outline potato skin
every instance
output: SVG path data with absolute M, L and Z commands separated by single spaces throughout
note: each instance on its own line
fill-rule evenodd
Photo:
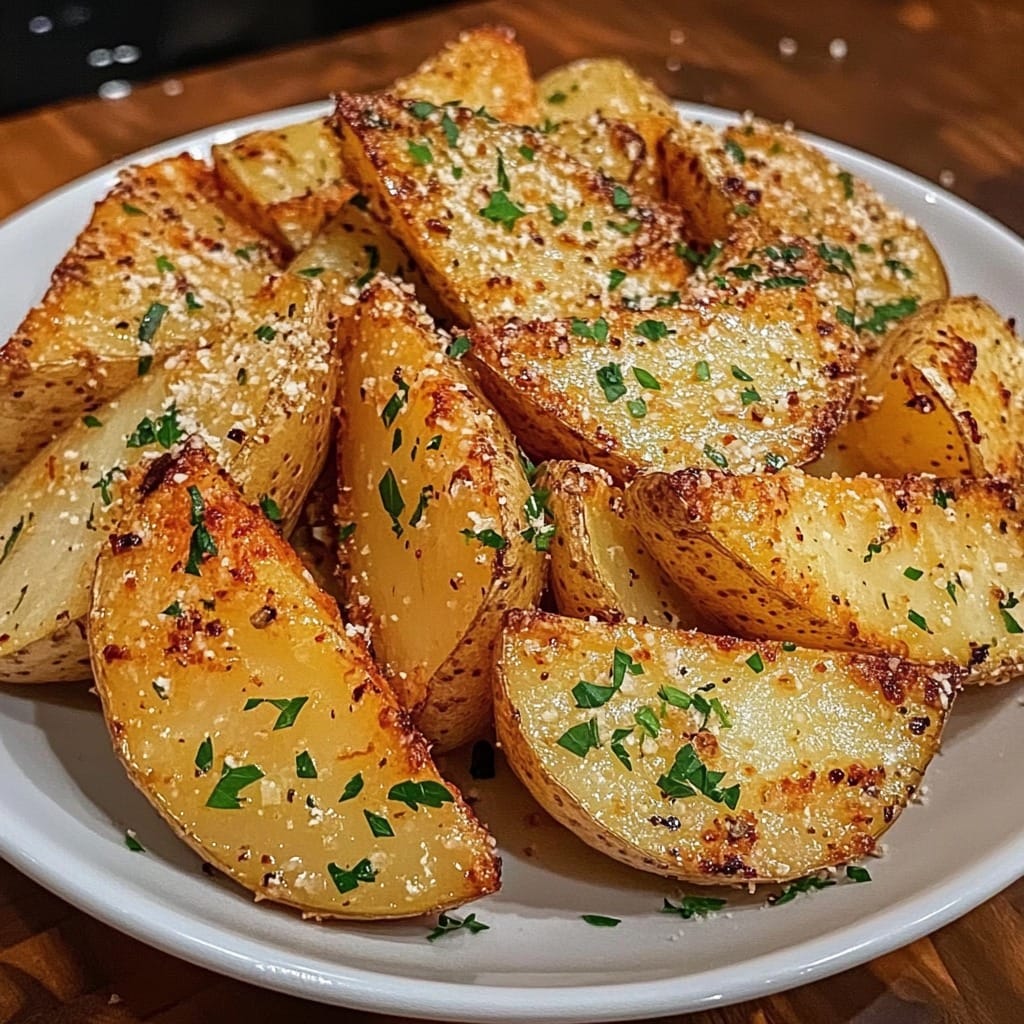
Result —
M 869 366 L 847 421 L 826 450 L 825 468 L 843 470 L 845 476 L 863 472 L 893 477 L 926 472 L 945 477 L 966 476 L 1024 478 L 1024 351 L 1012 325 L 978 296 L 961 296 L 929 303 L 891 328 L 884 348 Z
M 508 616 L 496 677 L 496 722 L 499 739 L 516 775 L 550 814 L 597 850 L 639 869 L 696 884 L 784 881 L 870 854 L 916 790 L 937 743 L 961 675 L 954 666 L 920 666 L 886 657 L 822 652 L 638 625 L 607 625 L 534 612 L 512 612 Z M 666 797 L 666 777 L 687 745 L 708 771 L 722 772 L 717 787 L 733 790 L 733 800 L 695 793 L 686 798 Z M 572 690 L 579 679 L 606 684 L 616 649 L 642 668 L 639 674 L 627 673 L 621 688 L 600 707 L 580 707 Z M 660 696 L 665 686 L 688 692 L 714 684 L 705 694 L 719 698 L 724 718 L 671 706 Z M 564 746 L 565 733 L 593 719 L 599 744 L 581 752 Z M 640 725 L 641 718 L 658 723 L 656 737 Z M 617 734 L 629 768 L 613 748 Z
M 491 722 L 490 669 L 503 614 L 510 607 L 530 607 L 539 600 L 546 578 L 546 556 L 524 535 L 530 528 L 526 507 L 531 495 L 512 434 L 481 393 L 460 359 L 446 354 L 451 338 L 439 332 L 407 287 L 380 277 L 366 289 L 343 356 L 339 438 L 340 516 L 348 537 L 341 554 L 349 618 L 367 628 L 375 654 L 419 728 L 442 750 L 456 747 L 485 733 Z M 398 497 L 386 506 L 380 489 L 389 484 Z
M 917 477 L 889 480 L 865 477 L 820 479 L 792 470 L 770 476 L 744 477 L 690 470 L 669 474 L 649 474 L 635 480 L 626 495 L 627 514 L 671 579 L 686 580 L 697 598 L 730 629 L 743 636 L 778 639 L 835 650 L 868 650 L 922 662 L 953 661 L 971 670 L 967 682 L 1004 682 L 1020 673 L 1024 656 L 1013 588 L 1024 573 L 1024 530 L 1019 489 L 1007 481 Z
M 412 916 L 456 905 L 498 889 L 500 867 L 492 840 L 456 791 L 437 774 L 425 739 L 415 731 L 358 639 L 347 632 L 334 602 L 307 577 L 300 561 L 258 506 L 248 504 L 205 449 L 190 446 L 178 457 L 166 454 L 150 465 L 122 522 L 99 558 L 88 623 L 96 685 L 114 746 L 130 777 L 170 825 L 200 856 L 256 894 L 317 918 L 340 917 L 363 919 Z M 408 780 L 434 788 L 435 797 L 414 808 L 391 791 Z M 346 886 L 332 881 L 332 867 L 352 872 L 363 859 L 376 875 Z M 256 775 L 233 793 L 223 789 L 236 769 Z M 196 534 L 203 529 L 207 548 L 196 557 Z

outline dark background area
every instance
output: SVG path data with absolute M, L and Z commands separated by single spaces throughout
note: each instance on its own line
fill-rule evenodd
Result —
M 366 4 L 337 0 L 176 0 L 159 4 L 142 0 L 100 0 L 73 2 L 53 0 L 0 0 L 0 116 L 72 96 L 94 94 L 100 90 L 124 91 L 123 83 L 147 80 L 206 63 L 340 32 L 349 28 L 441 4 L 427 0 L 372 0 Z

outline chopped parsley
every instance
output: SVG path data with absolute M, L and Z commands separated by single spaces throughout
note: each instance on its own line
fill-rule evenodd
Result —
M 855 328 L 855 316 L 853 312 L 842 307 L 836 307 L 836 319 L 842 324 L 851 328 Z
M 102 502 L 105 506 L 111 505 L 112 501 L 111 487 L 116 473 L 125 478 L 126 474 L 120 466 L 113 466 L 107 473 L 103 474 L 97 482 L 92 485 L 92 489 L 99 489 Z
M 378 483 L 378 491 L 384 509 L 392 519 L 392 530 L 398 538 L 404 532 L 398 518 L 406 506 L 400 491 L 397 480 L 392 469 L 389 467 Z
M 124 835 L 124 839 L 126 847 L 133 852 L 146 852 L 145 848 L 138 840 L 135 833 L 130 829 L 126 829 Z
M 425 101 L 419 101 L 413 103 L 409 108 L 410 113 L 419 120 L 424 120 L 439 108 L 435 104 Z
M 473 935 L 485 930 L 489 930 L 489 926 L 478 921 L 474 913 L 470 913 L 463 919 L 444 913 L 440 913 L 436 927 L 427 934 L 427 941 L 433 942 L 443 936 L 464 930 Z
M 830 269 L 842 272 L 856 270 L 853 258 L 849 251 L 844 247 L 831 245 L 822 241 L 817 248 L 818 255 L 828 264 Z
M 845 873 L 847 878 L 856 883 L 863 883 L 872 881 L 871 875 L 867 869 L 857 865 L 847 865 Z
M 719 785 L 726 773 L 711 770 L 702 762 L 692 744 L 687 743 L 676 752 L 672 767 L 657 780 L 657 785 L 668 799 L 680 798 L 685 799 L 700 794 L 717 803 L 723 803 L 732 810 L 736 809 L 740 795 L 740 788 L 738 784 L 722 789 Z
M 337 541 L 340 544 L 346 541 L 355 533 L 356 527 L 355 521 L 341 525 L 338 530 Z
M 927 633 L 931 633 L 926 620 L 924 616 L 912 609 L 908 611 L 907 619 L 919 629 Z
M 374 837 L 394 837 L 395 833 L 390 823 L 386 817 L 374 813 L 368 810 L 364 809 L 363 813 L 371 832 Z
M 697 917 L 703 917 L 712 912 L 719 911 L 727 905 L 727 900 L 720 898 L 686 895 L 681 898 L 679 904 L 674 904 L 666 898 L 663 902 L 662 913 L 678 914 L 682 918 L 687 920 Z
M 600 748 L 600 743 L 596 718 L 591 718 L 585 722 L 580 723 L 566 730 L 557 741 L 558 745 L 581 758 L 585 758 L 589 750 Z
M 933 491 L 933 504 L 943 509 L 948 508 L 948 502 L 955 499 L 955 493 L 952 491 L 945 491 L 936 484 Z
M 661 728 L 660 723 L 656 714 L 652 708 L 648 706 L 643 706 L 634 713 L 634 720 L 640 728 L 652 738 L 656 738 L 659 734 Z
M 730 138 L 726 138 L 724 142 L 724 149 L 736 164 L 744 165 L 746 161 L 746 154 L 742 147 L 734 140 Z
M 647 403 L 642 397 L 640 398 L 627 400 L 627 410 L 633 419 L 640 419 L 645 417 L 647 413 Z
M 189 485 L 188 490 L 190 501 L 190 522 L 193 527 L 190 543 L 189 556 L 184 570 L 188 575 L 201 576 L 200 567 L 205 559 L 218 554 L 218 549 L 205 524 L 205 508 L 203 499 L 198 489 L 193 485 Z
M 298 275 L 310 278 L 317 278 L 324 272 L 325 268 L 322 266 L 311 266 L 297 271 Z
M 810 875 L 796 880 L 788 886 L 780 893 L 769 896 L 767 901 L 770 906 L 778 906 L 793 901 L 798 894 L 804 893 L 814 890 L 820 890 L 837 884 L 833 879 Z
M 609 292 L 613 291 L 620 286 L 627 276 L 626 272 L 619 269 L 614 269 L 609 272 L 608 290 Z
M 391 396 L 381 412 L 381 418 L 383 425 L 387 428 L 391 427 L 402 408 L 407 404 L 410 387 L 401 377 L 400 371 L 396 371 L 393 379 L 396 385 L 396 392 Z
M 621 365 L 614 363 L 610 363 L 596 370 L 596 377 L 606 399 L 610 404 L 626 394 L 627 390 L 622 378 Z
M 274 340 L 277 336 L 277 332 L 275 328 L 268 324 L 262 324 L 254 331 L 254 335 L 260 340 L 268 343 Z
M 883 334 L 890 324 L 917 311 L 918 307 L 917 299 L 913 297 L 904 297 L 892 303 L 883 304 L 871 307 L 872 315 L 866 320 L 859 323 L 856 329 L 877 334 Z
M 759 652 L 755 652 L 745 660 L 745 664 L 756 674 L 759 674 L 763 672 L 765 668 L 763 658 Z
M 559 105 L 565 103 L 568 97 L 566 93 L 560 90 L 558 90 L 548 95 L 546 99 L 548 103 Z
M 524 144 L 519 147 L 518 152 L 527 162 L 534 162 L 535 153 L 534 149 Z
M 23 530 L 25 522 L 24 516 L 20 516 L 18 521 L 12 528 L 3 548 L 2 554 L 0 554 L 0 565 L 6 560 L 21 534 Z M 106 504 L 110 504 L 107 500 Z
M 211 736 L 206 736 L 197 749 L 194 762 L 198 774 L 202 775 L 208 773 L 212 767 L 213 763 L 213 746 Z
M 138 448 L 147 446 L 155 443 L 168 450 L 184 436 L 185 432 L 178 423 L 178 412 L 176 404 L 172 404 L 168 410 L 154 421 L 148 417 L 143 418 L 126 441 L 126 448 Z
M 621 210 L 627 210 L 632 207 L 633 203 L 628 191 L 620 185 L 614 185 L 612 195 L 612 203 L 615 208 Z
M 225 760 L 220 777 L 206 802 L 207 807 L 218 809 L 241 809 L 242 805 L 239 799 L 239 795 L 243 789 L 263 778 L 265 773 L 256 765 L 245 765 L 229 768 Z
M 912 581 L 918 581 L 924 574 L 923 570 L 913 567 L 907 567 L 903 573 L 904 576 Z
M 374 245 L 365 245 L 363 248 L 368 260 L 368 265 L 367 269 L 355 282 L 355 287 L 361 289 L 367 285 L 373 278 L 376 274 L 380 266 L 380 253 L 378 247 Z
M 497 152 L 497 165 L 496 176 L 498 188 L 507 192 L 511 189 L 511 183 L 508 177 L 504 161 L 503 154 L 500 149 Z
M 710 380 L 710 370 L 708 362 L 704 360 L 696 362 L 694 369 L 695 377 L 702 382 L 706 382 Z
M 624 222 L 618 222 L 610 220 L 606 221 L 606 226 L 626 236 L 630 236 L 639 230 L 643 223 L 637 219 L 631 219 Z
M 638 367 L 633 367 L 633 373 L 635 378 L 642 387 L 649 390 L 661 390 L 661 386 L 658 380 L 648 371 Z
M 621 919 L 602 915 L 590 914 L 581 915 L 581 920 L 592 926 L 599 927 L 615 927 L 621 923 Z
M 387 795 L 388 800 L 404 803 L 413 811 L 418 811 L 420 806 L 439 808 L 445 803 L 454 802 L 454 797 L 445 785 L 430 779 L 421 781 L 407 780 L 392 786 Z
M 1010 634 L 1020 634 L 1024 631 L 1015 616 L 1011 614 L 1010 610 L 1018 606 L 1019 600 L 1012 591 L 1011 591 L 1004 600 L 1000 600 L 998 605 L 1006 632 Z
M 82 421 L 85 426 L 89 428 L 100 428 L 104 424 L 95 416 L 90 414 L 82 417 Z
M 707 459 L 719 468 L 724 469 L 728 467 L 728 461 L 726 456 L 708 443 L 704 445 L 703 453 Z
M 349 779 L 344 788 L 341 796 L 338 802 L 345 802 L 352 799 L 358 795 L 364 787 L 364 781 L 361 773 L 357 773 Z
M 609 326 L 605 318 L 601 317 L 591 322 L 576 317 L 571 321 L 570 332 L 575 336 L 603 343 L 608 339 Z
M 161 255 L 156 258 L 155 264 L 158 272 L 163 273 L 174 273 L 176 269 L 174 265 L 166 256 Z
M 537 551 L 549 551 L 550 543 L 556 532 L 556 527 L 554 523 L 547 520 L 552 517 L 547 503 L 550 491 L 544 489 L 534 489 L 524 505 L 523 512 L 524 518 L 530 525 L 520 533 L 522 538 L 533 545 Z
M 419 143 L 409 140 L 408 145 L 408 151 L 414 163 L 419 166 L 423 166 L 433 162 L 433 155 L 429 145 L 424 142 Z
M 851 200 L 854 196 L 854 182 L 852 174 L 846 171 L 842 171 L 837 174 L 838 179 L 841 183 L 844 190 L 844 199 Z
M 518 206 L 509 199 L 505 191 L 497 190 L 491 194 L 488 205 L 478 211 L 481 216 L 493 222 L 502 224 L 506 230 L 511 230 L 517 221 L 526 215 L 526 211 Z
M 647 319 L 638 324 L 636 328 L 637 333 L 649 341 L 656 342 L 668 337 L 671 332 L 666 323 L 662 321 L 651 319 Z
M 265 493 L 260 497 L 259 502 L 260 507 L 268 519 L 275 523 L 280 523 L 283 517 L 280 507 L 274 499 Z
M 318 777 L 316 766 L 314 760 L 306 749 L 296 756 L 296 773 L 297 777 L 305 779 L 314 779 Z
M 373 869 L 369 859 L 363 858 L 350 869 L 341 868 L 336 863 L 332 862 L 327 865 L 328 872 L 339 893 L 343 894 L 353 891 L 361 884 L 373 883 L 377 875 L 377 871 Z
M 273 727 L 273 732 L 293 726 L 299 713 L 309 700 L 308 695 L 289 699 L 281 698 L 272 699 L 262 698 L 249 698 L 243 707 L 243 711 L 250 711 L 264 704 L 269 704 L 278 710 L 279 714 Z
M 123 212 L 130 216 L 136 216 L 145 215 L 143 210 L 127 202 L 123 202 L 121 204 Z
M 563 209 L 552 203 L 548 203 L 547 207 L 551 220 L 552 225 L 557 226 L 563 223 L 568 218 L 568 213 Z
M 168 310 L 167 306 L 158 302 L 154 302 L 148 308 L 141 318 L 138 330 L 138 340 L 145 344 L 151 343 L 157 332 L 164 316 Z
M 453 339 L 445 349 L 445 354 L 452 358 L 459 359 L 471 350 L 472 344 L 469 338 L 464 334 Z
M 777 289 L 791 287 L 801 287 L 807 285 L 807 278 L 801 275 L 780 275 L 767 278 L 761 283 L 763 288 L 768 289 Z

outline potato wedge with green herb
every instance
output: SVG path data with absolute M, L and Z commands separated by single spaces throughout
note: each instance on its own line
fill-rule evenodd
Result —
M 955 666 L 921 666 L 886 657 L 828 652 L 636 625 L 609 625 L 528 612 L 509 614 L 496 673 L 495 715 L 499 741 L 516 775 L 551 815 L 596 849 L 636 868 L 693 883 L 784 881 L 868 855 L 917 789 L 934 752 L 960 677 Z
M 591 315 L 631 295 L 652 305 L 677 293 L 688 274 L 688 263 L 677 251 L 686 240 L 685 223 L 674 208 L 631 195 L 626 188 L 581 165 L 536 130 L 499 123 L 485 113 L 454 107 L 439 109 L 390 96 L 339 95 L 333 123 L 339 134 L 347 173 L 357 182 L 396 239 L 410 252 L 441 300 L 459 323 L 470 323 L 518 315 L 528 317 Z
M 896 477 L 921 471 L 942 476 L 1024 476 L 1024 349 L 1012 326 L 982 299 L 972 296 L 938 301 L 905 318 L 891 330 L 885 346 L 866 375 L 847 421 L 830 443 L 826 456 L 836 455 L 855 471 Z
M 438 104 L 455 104 L 472 109 L 483 107 L 496 119 L 516 124 L 535 124 L 538 119 L 538 109 L 525 49 L 515 40 L 515 31 L 506 26 L 484 26 L 469 29 L 444 46 L 440 52 L 424 61 L 413 74 L 397 79 L 388 91 L 397 96 Z
M 48 291 L 0 351 L 0 476 L 11 477 L 54 437 L 84 415 L 91 414 L 138 378 L 140 360 L 212 343 L 228 331 L 237 307 L 276 269 L 277 249 L 259 234 L 229 215 L 213 173 L 200 161 L 182 156 L 124 170 L 116 186 L 96 206 L 89 223 L 54 271 Z
M 819 286 L 832 291 L 836 283 L 812 251 L 797 241 L 780 247 L 731 247 L 718 257 L 724 271 L 692 288 L 680 303 L 644 312 L 611 312 L 595 319 L 494 322 L 473 330 L 471 358 L 486 391 L 508 420 L 526 450 L 535 458 L 569 458 L 603 467 L 620 483 L 644 469 L 708 465 L 745 473 L 813 460 L 843 417 L 854 387 L 852 330 L 836 318 L 834 305 L 818 298 Z
M 746 218 L 760 219 L 768 230 L 802 235 L 812 240 L 837 272 L 849 275 L 856 287 L 856 306 L 846 307 L 846 317 L 856 320 L 865 350 L 875 350 L 890 326 L 925 303 L 949 295 L 945 268 L 926 234 L 914 221 L 885 202 L 869 185 L 841 168 L 790 129 L 755 119 L 720 129 L 698 122 L 683 122 L 663 140 L 667 194 L 692 218 L 697 239 L 706 243 L 725 238 Z
M 650 151 L 642 135 L 629 125 L 621 121 L 608 120 L 597 113 L 583 120 L 563 121 L 544 129 L 549 141 L 563 149 L 584 165 L 626 185 L 641 195 L 660 198 L 662 193 L 660 174 L 655 156 Z
M 626 63 L 616 58 L 593 58 L 579 60 L 555 69 L 542 77 L 536 85 L 542 118 L 548 123 L 585 122 L 595 115 L 625 124 L 637 131 L 642 138 L 652 162 L 656 161 L 662 138 L 679 123 L 679 116 L 672 103 L 652 82 L 644 79 Z
M 337 387 L 337 368 L 332 354 L 335 302 L 326 284 L 287 275 L 272 279 L 244 308 L 235 309 L 231 334 L 208 349 L 193 350 L 160 362 L 119 397 L 66 429 L 0 492 L 0 682 L 43 682 L 89 678 L 83 619 L 88 607 L 88 588 L 97 554 L 116 527 L 122 508 L 122 492 L 158 453 L 171 449 L 186 435 L 199 431 L 252 500 L 265 496 L 286 527 L 292 523 L 323 463 L 331 430 L 331 412 Z
M 551 550 L 550 583 L 557 608 L 562 614 L 585 619 L 592 616 L 607 622 L 628 618 L 665 627 L 690 628 L 708 625 L 708 617 L 702 617 L 683 590 L 668 580 L 624 515 L 622 492 L 605 472 L 593 466 L 572 462 L 552 461 L 545 464 L 536 484 L 541 493 L 547 492 L 546 504 L 555 526 Z
M 259 508 L 249 504 L 203 448 L 188 448 L 178 457 L 166 454 L 151 465 L 97 565 L 88 630 L 96 684 L 115 749 L 134 783 L 175 830 L 197 853 L 257 896 L 292 906 L 313 917 L 394 918 L 449 908 L 498 889 L 500 867 L 493 841 L 455 790 L 438 775 L 425 740 L 416 732 L 359 640 L 348 633 L 334 604 L 307 576 L 298 558 Z
M 886 652 L 915 661 L 953 661 L 971 668 L 970 682 L 1004 682 L 1024 669 L 1024 637 L 1017 605 L 1024 576 L 1024 526 L 1019 493 L 1005 481 L 909 477 L 901 480 L 816 478 L 792 470 L 769 476 L 731 477 L 717 472 L 686 471 L 669 474 L 653 473 L 636 479 L 626 494 L 627 513 L 664 571 L 730 629 L 745 636 L 786 640 L 823 648 Z
M 490 665 L 505 609 L 535 604 L 544 585 L 544 542 L 551 531 L 526 479 L 513 437 L 498 415 L 480 395 L 459 358 L 465 341 L 440 334 L 407 289 L 382 277 L 365 291 L 351 338 L 343 353 L 339 469 L 342 485 L 338 508 L 346 543 L 342 552 L 350 618 L 367 628 L 374 653 L 419 729 L 443 750 L 477 737 L 491 721 Z

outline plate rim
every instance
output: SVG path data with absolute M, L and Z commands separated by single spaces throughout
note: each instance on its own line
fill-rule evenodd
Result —
M 514 984 L 483 984 L 417 979 L 413 987 L 392 973 L 303 958 L 301 965 L 288 950 L 259 939 L 239 938 L 227 949 L 222 928 L 198 920 L 172 906 L 147 901 L 145 892 L 130 900 L 111 900 L 96 880 L 109 879 L 112 870 L 80 865 L 79 872 L 61 872 L 59 864 L 67 849 L 23 816 L 16 829 L 0 831 L 0 855 L 34 881 L 96 919 L 166 953 L 233 978 L 301 998 L 388 1013 L 438 1020 L 539 1021 L 613 1021 L 723 1006 L 824 979 L 917 940 L 979 906 L 1024 874 L 1024 827 L 950 881 L 934 883 L 876 913 L 812 939 L 733 964 L 689 975 L 603 985 L 518 987 Z M 0 246 L 7 230 L 80 189 L 97 189 L 122 167 L 188 150 L 208 152 L 210 145 L 257 129 L 272 128 L 329 111 L 329 101 L 317 101 L 260 113 L 207 127 L 145 148 L 79 177 L 37 199 L 0 222 Z M 1024 241 L 1001 222 L 932 182 L 893 163 L 821 136 L 799 133 L 837 158 L 871 166 L 925 192 L 1024 252 Z M 701 104 L 673 101 L 683 115 L 720 124 L 739 120 L 738 113 Z

